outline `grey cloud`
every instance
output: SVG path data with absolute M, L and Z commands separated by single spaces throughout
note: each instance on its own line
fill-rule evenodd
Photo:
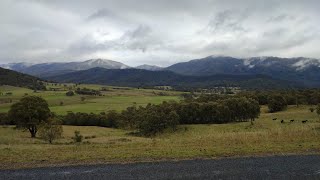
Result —
M 139 25 L 138 27 L 132 30 L 128 30 L 124 32 L 122 36 L 116 39 L 112 40 L 108 40 L 101 42 L 96 41 L 93 36 L 87 35 L 86 35 L 78 41 L 75 42 L 71 44 L 71 45 L 68 49 L 68 51 L 74 54 L 84 54 L 110 50 L 129 50 L 134 51 L 138 50 L 144 52 L 148 49 L 148 47 L 155 45 L 155 43 L 160 42 L 153 39 L 149 39 L 149 35 L 150 35 L 152 31 L 151 28 L 145 25 Z
M 115 16 L 110 10 L 104 9 L 99 9 L 99 10 L 90 15 L 90 16 L 86 19 L 90 21 L 91 20 L 102 18 L 106 17 L 110 17 Z
M 256 56 L 268 54 L 274 56 L 309 56 L 319 58 L 320 54 L 317 48 L 320 44 L 319 12 L 320 0 L 308 0 L 304 1 L 296 0 L 271 0 L 267 1 L 261 0 L 209 0 L 205 1 L 191 0 L 135 0 L 93 0 L 89 1 L 83 0 L 57 0 L 53 1 L 31 0 L 1 0 L 0 5 L 1 14 L 0 19 L 0 62 L 26 61 L 30 62 L 43 61 L 83 60 L 88 57 L 98 57 L 119 60 L 129 64 L 143 63 L 167 65 L 189 58 L 199 58 L 214 54 L 222 54 L 232 56 Z
M 135 39 L 142 38 L 148 36 L 151 32 L 151 28 L 145 25 L 139 25 L 136 29 L 132 30 L 130 30 L 126 32 L 125 33 L 122 38 L 127 39 L 127 38 L 130 39 Z
M 289 21 L 296 20 L 296 17 L 293 15 L 284 14 L 280 14 L 280 15 L 270 17 L 267 21 L 269 23 L 278 22 Z
M 208 31 L 213 33 L 226 32 L 232 31 L 233 32 L 245 32 L 246 30 L 242 23 L 247 17 L 245 14 L 240 14 L 236 13 L 231 10 L 226 10 L 216 14 L 209 22 L 206 28 Z

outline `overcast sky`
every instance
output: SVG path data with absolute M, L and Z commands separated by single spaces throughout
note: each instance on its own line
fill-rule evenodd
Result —
M 315 0 L 0 0 L 0 63 L 17 62 L 42 62 L 65 61 L 80 61 L 93 58 L 104 58 L 119 61 L 132 66 L 142 64 L 151 64 L 165 66 L 181 61 L 205 57 L 211 55 L 223 55 L 239 57 L 262 56 L 276 56 L 287 57 L 300 56 L 320 58 L 320 0 Z

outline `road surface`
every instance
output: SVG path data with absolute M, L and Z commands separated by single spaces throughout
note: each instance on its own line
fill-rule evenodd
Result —
M 29 180 L 38 179 L 74 179 L 78 180 L 83 179 L 166 179 L 250 179 L 268 179 L 272 180 L 277 179 L 301 179 L 305 180 L 310 179 L 320 179 L 320 155 L 308 155 L 304 156 L 284 156 L 262 157 L 236 158 L 230 158 L 206 160 L 195 160 L 175 161 L 143 163 L 119 164 L 94 165 L 86 166 L 51 167 L 43 168 L 26 169 L 16 170 L 0 170 L 0 179 L 8 180 L 11 179 L 25 179 Z

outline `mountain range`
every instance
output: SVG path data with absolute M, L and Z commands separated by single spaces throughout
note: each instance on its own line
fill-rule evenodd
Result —
M 126 69 L 130 68 L 143 69 L 153 71 L 157 71 L 162 70 L 162 68 L 158 66 L 150 65 L 146 65 L 146 64 L 135 67 L 131 67 L 122 63 L 115 61 L 104 59 L 92 59 L 81 62 L 64 62 L 42 63 L 37 64 L 27 63 L 17 63 L 1 64 L 0 67 L 8 69 L 35 76 L 45 78 L 43 77 L 48 77 L 77 71 L 86 70 L 97 67 L 99 67 L 107 69 Z
M 205 58 L 201 59 L 192 60 L 187 62 L 178 63 L 168 67 L 166 69 L 177 73 L 186 75 L 205 76 L 217 74 L 227 74 L 240 75 L 249 74 L 253 75 L 256 74 L 260 74 L 269 76 L 273 78 L 297 82 L 306 86 L 313 87 L 320 87 L 320 59 L 304 58 L 305 57 L 290 58 L 268 57 L 237 58 L 230 57 L 224 56 L 210 56 Z
M 160 73 L 162 78 L 170 72 L 174 73 L 178 78 L 175 80 L 181 80 L 180 77 L 187 77 L 190 79 L 202 81 L 206 78 L 212 79 L 214 76 L 224 79 L 221 77 L 232 77 L 234 80 L 238 76 L 250 78 L 256 77 L 268 79 L 273 81 L 277 80 L 291 84 L 298 84 L 307 87 L 320 87 L 320 60 L 316 59 L 300 57 L 295 58 L 263 57 L 239 58 L 224 56 L 209 56 L 204 58 L 192 60 L 175 64 L 165 68 L 149 65 L 143 65 L 135 67 L 131 67 L 122 63 L 114 61 L 102 59 L 93 59 L 82 62 L 50 63 L 35 64 L 19 63 L 15 63 L 0 65 L 2 67 L 43 78 L 57 80 L 61 80 L 60 77 L 76 76 L 77 72 L 82 73 L 87 73 L 96 78 L 98 77 L 90 71 L 93 67 L 97 74 L 97 68 L 109 69 L 112 74 L 119 74 L 121 72 L 128 75 L 133 76 L 135 75 L 131 73 L 140 73 L 145 71 L 136 71 L 139 70 L 143 70 L 154 71 L 148 75 L 156 76 Z M 105 76 L 100 79 L 109 79 L 108 81 L 112 82 L 116 81 L 117 77 L 111 76 L 116 79 L 114 81 L 113 80 Z M 90 78 L 93 82 L 92 77 L 83 77 L 87 84 Z M 98 80 L 105 84 L 108 82 L 100 80 Z M 204 78 L 197 79 L 196 76 Z M 104 74 L 109 76 L 111 74 Z M 170 84 L 168 79 L 168 84 Z
M 220 74 L 208 76 L 196 76 L 182 75 L 169 71 L 153 71 L 138 69 L 115 69 L 93 68 L 92 69 L 74 72 L 47 78 L 47 80 L 66 83 L 72 82 L 74 83 L 95 84 L 99 84 L 119 86 L 144 87 L 165 86 L 171 86 L 177 89 L 204 88 L 209 88 L 222 86 L 223 87 L 241 87 L 247 89 L 273 89 L 286 88 L 299 87 L 298 84 L 291 82 L 282 80 L 274 79 L 264 75 L 230 75 Z

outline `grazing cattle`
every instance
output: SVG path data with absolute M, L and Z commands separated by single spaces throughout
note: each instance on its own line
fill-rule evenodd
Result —
M 272 120 L 277 120 L 277 118 L 273 118 Z
M 303 121 L 301 122 L 304 123 L 305 123 L 309 120 L 305 120 Z
M 284 120 L 281 120 L 281 123 L 284 123 Z
M 290 119 L 290 122 L 294 122 L 293 118 L 291 121 Z

